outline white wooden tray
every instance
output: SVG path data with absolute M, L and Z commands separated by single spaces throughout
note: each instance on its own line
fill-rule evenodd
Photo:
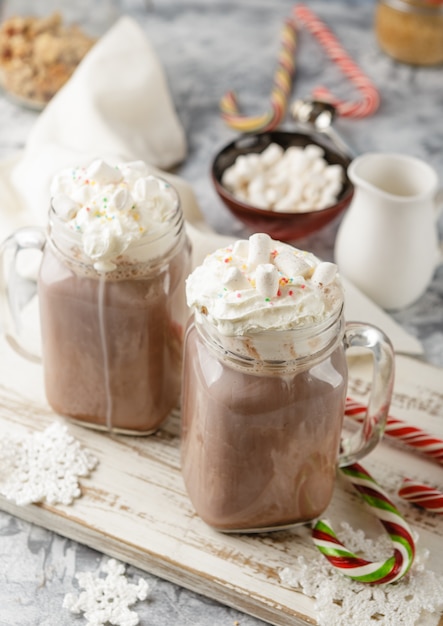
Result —
M 90 478 L 82 481 L 83 496 L 71 506 L 30 505 L 22 508 L 1 497 L 0 508 L 22 518 L 90 546 L 102 552 L 225 603 L 277 626 L 316 624 L 314 601 L 300 592 L 282 585 L 278 573 L 285 567 L 296 568 L 296 557 L 301 555 L 315 563 L 320 557 L 312 543 L 308 527 L 255 536 L 225 535 L 210 529 L 196 516 L 184 490 L 179 464 L 179 415 L 172 416 L 161 431 L 149 438 L 115 437 L 70 424 L 69 431 L 99 458 L 99 465 Z M 58 417 L 47 406 L 43 392 L 41 366 L 25 362 L 1 338 L 0 343 L 0 433 L 23 433 L 36 429 L 42 430 Z M 443 437 L 443 371 L 406 357 L 398 357 L 396 383 L 391 413 Z M 442 466 L 384 441 L 362 464 L 394 496 L 406 466 L 410 478 L 428 481 L 435 486 L 443 487 Z M 400 504 L 408 521 L 420 534 L 420 547 L 430 549 L 429 569 L 442 574 L 443 516 L 431 515 L 407 504 Z M 351 488 L 338 482 L 327 516 L 336 528 L 344 520 L 373 534 L 380 533 L 379 523 L 361 512 Z M 369 389 L 370 370 L 365 359 L 356 359 L 352 364 L 350 394 L 362 401 Z

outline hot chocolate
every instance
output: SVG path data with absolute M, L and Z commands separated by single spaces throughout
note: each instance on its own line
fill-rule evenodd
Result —
M 187 311 L 183 295 L 183 287 L 187 264 L 187 249 L 184 245 L 169 263 L 158 263 L 157 267 L 139 268 L 130 267 L 127 275 L 121 270 L 112 272 L 112 277 L 85 276 L 63 262 L 48 245 L 40 271 L 39 286 L 46 398 L 56 412 L 84 422 L 110 429 L 146 433 L 156 429 L 178 402 L 180 387 L 182 342 Z
M 265 234 L 257 234 L 208 256 L 187 280 L 187 299 L 195 314 L 186 333 L 182 396 L 182 470 L 187 491 L 197 512 L 209 525 L 224 531 L 257 531 L 284 527 L 313 520 L 326 509 L 332 496 L 337 462 L 347 464 L 366 454 L 378 441 L 392 391 L 393 353 L 388 340 L 375 328 L 359 324 L 345 325 L 343 314 L 343 292 L 335 264 L 321 262 L 313 255 L 273 240 Z M 339 453 L 347 385 L 345 347 L 350 345 L 364 346 L 373 350 L 375 366 L 374 385 L 375 399 L 359 442 L 343 442 L 345 452 Z
M 156 429 L 178 402 L 180 388 L 182 339 L 188 314 L 185 300 L 184 281 L 190 269 L 190 248 L 184 231 L 183 218 L 176 193 L 165 181 L 149 176 L 145 164 L 136 162 L 112 167 L 100 160 L 87 167 L 63 171 L 54 181 L 52 189 L 53 197 L 49 223 L 49 236 L 45 248 L 38 281 L 45 383 L 48 402 L 57 412 L 90 425 L 139 434 L 149 433 Z
M 192 377 L 185 376 L 182 411 L 183 421 L 183 474 L 190 498 L 202 519 L 212 526 L 222 530 L 255 529 L 279 527 L 313 519 L 327 507 L 332 495 L 344 408 L 346 388 L 346 367 L 342 348 L 337 346 L 326 360 L 288 372 L 275 371 L 265 366 L 261 372 L 247 366 L 238 368 L 229 357 L 220 359 L 214 351 L 203 344 L 194 325 L 187 336 L 184 372 L 194 368 Z

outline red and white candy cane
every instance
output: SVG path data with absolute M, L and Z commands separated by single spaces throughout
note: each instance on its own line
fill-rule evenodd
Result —
M 436 437 L 420 429 L 392 416 L 388 416 L 385 429 L 385 435 L 397 440 L 406 445 L 426 455 L 441 464 L 443 464 L 443 440 Z M 345 415 L 355 418 L 359 421 L 363 421 L 366 411 L 366 406 L 348 397 L 346 401 Z
M 398 495 L 407 501 L 427 510 L 436 513 L 443 513 L 443 492 L 423 484 L 419 482 L 408 479 L 404 479 L 403 483 L 398 492 Z
M 387 495 L 364 468 L 356 463 L 340 470 L 359 492 L 374 514 L 381 522 L 390 537 L 393 547 L 393 556 L 384 561 L 372 562 L 360 557 L 346 548 L 339 540 L 328 522 L 322 520 L 318 521 L 314 527 L 312 535 L 314 543 L 320 551 L 334 567 L 346 576 L 361 583 L 380 584 L 395 582 L 404 576 L 412 565 L 415 555 L 415 544 L 409 526 Z
M 354 84 L 361 95 L 361 99 L 354 101 L 347 101 L 336 98 L 327 88 L 322 86 L 315 89 L 313 93 L 315 98 L 331 102 L 336 108 L 337 113 L 342 116 L 360 118 L 374 114 L 379 107 L 380 97 L 377 88 L 361 69 L 350 57 L 341 45 L 335 36 L 323 22 L 304 4 L 299 4 L 294 7 L 294 13 L 296 17 L 318 40 L 328 55 L 338 66 L 348 79 Z
M 295 68 L 296 30 L 295 20 L 289 18 L 284 21 L 281 36 L 281 46 L 279 51 L 277 67 L 274 77 L 273 86 L 270 97 L 270 108 L 265 113 L 255 116 L 245 116 L 240 113 L 236 96 L 233 91 L 227 92 L 220 101 L 220 108 L 222 117 L 227 124 L 234 129 L 245 133 L 270 131 L 277 127 L 284 118 L 292 86 L 292 79 Z

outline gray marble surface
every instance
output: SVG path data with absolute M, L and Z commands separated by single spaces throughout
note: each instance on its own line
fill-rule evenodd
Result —
M 104 11 L 131 13 L 139 20 L 165 68 L 174 102 L 188 140 L 188 157 L 177 172 L 191 183 L 208 222 L 218 232 L 235 236 L 245 235 L 242 225 L 235 221 L 217 198 L 209 177 L 210 163 L 217 150 L 234 137 L 235 133 L 224 125 L 218 113 L 218 100 L 227 89 L 236 89 L 245 111 L 260 112 L 266 108 L 275 62 L 280 25 L 294 4 L 289 0 L 129 0 L 110 4 L 97 0 L 74 4 L 79 9 L 89 7 L 89 20 L 95 20 Z M 336 128 L 358 153 L 373 151 L 401 152 L 423 158 L 436 169 L 443 185 L 443 126 L 441 122 L 443 103 L 443 68 L 414 68 L 396 63 L 379 51 L 373 31 L 374 0 L 313 0 L 308 3 L 333 29 L 348 51 L 380 88 L 382 99 L 381 108 L 374 117 L 358 120 L 337 119 Z M 60 626 L 85 623 L 61 608 L 64 594 L 76 591 L 75 572 L 98 569 L 103 556 L 88 548 L 0 512 L 0 626 Z M 150 601 L 136 606 L 142 624 L 160 626 L 168 624 L 203 626 L 256 626 L 264 623 L 128 566 L 129 577 L 145 576 L 151 584 Z M 427 362 L 443 367 L 443 269 L 440 265 L 425 295 L 411 307 L 393 314 L 396 320 L 422 341 Z M 308 97 L 314 86 L 324 82 L 344 97 L 352 94 L 348 83 L 334 65 L 326 59 L 318 44 L 305 32 L 301 32 L 293 97 Z M 0 93 L 0 158 L 6 158 L 23 147 L 37 113 L 17 107 Z M 325 258 L 332 258 L 337 221 L 314 236 L 295 243 Z M 55 6 L 48 0 L 40 0 L 39 9 Z M 289 128 L 293 125 L 288 119 L 283 126 Z M 17 5 L 6 2 L 8 10 Z M 443 222 L 440 218 L 439 229 L 443 233 Z

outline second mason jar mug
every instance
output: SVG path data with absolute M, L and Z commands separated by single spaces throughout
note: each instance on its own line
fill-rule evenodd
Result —
M 50 207 L 47 234 L 43 230 L 27 228 L 15 232 L 2 246 L 1 260 L 8 278 L 8 306 L 3 321 L 9 341 L 24 355 L 33 358 L 19 336 L 20 314 L 16 302 L 15 265 L 23 249 L 36 248 L 43 252 L 38 278 L 38 290 L 45 388 L 48 402 L 55 411 L 84 425 L 122 433 L 149 434 L 158 428 L 178 402 L 180 390 L 183 334 L 188 316 L 184 292 L 184 281 L 190 269 L 190 246 L 185 233 L 183 216 L 177 193 L 165 180 L 146 175 L 145 166 L 139 163 L 121 165 L 118 171 L 102 163 L 94 163 L 87 169 L 74 170 L 62 176 Z
M 194 318 L 189 324 L 185 339 L 182 399 L 182 471 L 188 494 L 199 516 L 212 527 L 222 531 L 258 532 L 286 527 L 311 521 L 324 512 L 331 500 L 337 467 L 351 464 L 366 455 L 377 445 L 383 431 L 392 391 L 395 358 L 390 341 L 380 330 L 367 324 L 345 322 L 341 289 L 332 264 L 317 263 L 313 256 L 264 238 L 269 248 L 263 255 L 253 253 L 260 234 L 229 248 L 217 251 L 193 272 L 187 283 L 188 301 L 194 310 Z M 344 437 L 342 432 L 348 377 L 346 350 L 351 347 L 368 349 L 373 356 L 374 373 L 367 415 L 361 429 Z

